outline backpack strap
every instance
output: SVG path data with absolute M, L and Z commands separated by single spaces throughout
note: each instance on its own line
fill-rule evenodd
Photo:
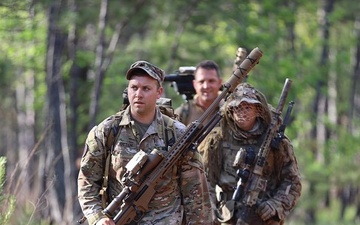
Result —
M 163 114 L 165 129 L 165 145 L 171 147 L 175 142 L 177 137 L 176 136 L 176 130 L 174 124 L 174 120 L 172 119 L 168 116 Z
M 108 201 L 108 197 L 106 192 L 108 187 L 108 179 L 110 163 L 110 155 L 112 154 L 108 154 L 107 158 L 106 159 L 105 170 L 103 178 L 103 182 L 102 187 L 99 194 L 100 194 L 102 201 L 102 207 L 105 209 L 107 205 Z
M 185 124 L 192 122 L 187 120 L 189 120 L 189 118 L 191 109 L 190 105 L 192 100 L 189 100 L 182 104 L 181 109 L 180 116 L 179 114 L 180 120 L 181 122 Z
M 112 122 L 110 130 L 105 146 L 106 150 L 105 152 L 105 156 L 106 160 L 104 173 L 102 186 L 99 193 L 101 196 L 103 209 L 107 206 L 108 202 L 108 197 L 106 192 L 108 187 L 108 181 L 109 173 L 111 158 L 111 152 L 112 152 L 115 145 L 115 143 L 118 138 L 120 133 L 119 130 L 119 124 L 122 117 L 123 111 L 120 112 L 115 115 L 114 114 L 114 119 Z

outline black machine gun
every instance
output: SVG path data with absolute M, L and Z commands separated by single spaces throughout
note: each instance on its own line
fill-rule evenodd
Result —
M 193 85 L 194 76 L 194 72 L 196 68 L 192 66 L 182 66 L 184 67 L 179 67 L 179 69 L 173 74 L 169 74 L 164 77 L 164 82 L 172 82 L 171 85 L 176 91 L 179 95 L 184 95 L 186 98 L 186 100 L 191 100 L 195 94 L 196 93 L 194 88 Z
M 129 162 L 126 166 L 126 171 L 121 181 L 124 186 L 122 192 L 117 195 L 103 211 L 103 213 L 114 221 L 116 225 L 135 224 L 141 220 L 141 219 L 148 210 L 148 206 L 156 191 L 155 188 L 161 179 L 176 163 L 182 156 L 190 151 L 195 151 L 197 147 L 205 137 L 203 136 L 215 127 L 217 123 L 222 117 L 221 113 L 217 112 L 210 121 L 205 123 L 205 121 L 213 112 L 217 110 L 220 101 L 227 98 L 234 90 L 238 84 L 242 82 L 249 72 L 259 61 L 262 56 L 262 51 L 258 48 L 254 48 L 242 63 L 237 68 L 232 74 L 230 78 L 223 86 L 223 90 L 200 118 L 189 125 L 183 135 L 177 139 L 175 143 L 168 151 L 166 156 L 160 154 L 158 150 L 154 149 L 151 153 L 147 154 L 142 151 L 138 152 Z
M 289 107 L 282 125 L 280 122 L 282 112 L 292 81 L 286 78 L 276 111 L 273 114 L 272 122 L 271 123 L 266 131 L 265 138 L 257 154 L 252 151 L 245 153 L 240 149 L 237 154 L 233 166 L 238 169 L 237 174 L 239 178 L 236 189 L 233 195 L 232 199 L 236 201 L 242 201 L 246 206 L 251 207 L 257 203 L 260 192 L 265 191 L 267 182 L 263 177 L 263 171 L 268 154 L 271 148 L 269 147 L 277 147 L 284 136 L 284 132 L 289 119 L 293 105 L 293 101 L 289 103 Z

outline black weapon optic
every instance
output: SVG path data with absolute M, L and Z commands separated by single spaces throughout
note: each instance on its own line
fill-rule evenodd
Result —
M 194 74 L 194 72 L 196 68 L 192 66 L 182 66 L 184 67 L 179 67 L 179 70 L 175 71 L 175 73 L 173 74 L 169 74 L 164 77 L 164 82 L 171 82 L 171 85 L 175 90 L 178 94 L 186 97 L 186 100 L 192 100 L 196 92 L 193 86 Z

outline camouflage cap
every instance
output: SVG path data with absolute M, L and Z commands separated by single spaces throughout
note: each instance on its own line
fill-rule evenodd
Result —
M 261 104 L 261 103 L 257 97 L 256 92 L 257 91 L 253 88 L 240 86 L 240 87 L 237 88 L 232 95 L 232 99 L 229 103 L 230 108 L 231 107 L 235 107 L 239 105 L 243 102 L 246 102 L 252 104 Z
M 134 75 L 136 71 L 141 70 L 145 71 L 148 75 L 157 80 L 160 85 L 163 82 L 164 78 L 165 75 L 163 70 L 146 61 L 138 61 L 134 63 L 130 66 L 130 67 L 126 74 L 126 78 L 129 80 L 130 79 L 132 75 Z

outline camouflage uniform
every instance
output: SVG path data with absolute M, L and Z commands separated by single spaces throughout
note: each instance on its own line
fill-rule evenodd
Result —
M 253 153 L 256 155 L 261 145 L 267 128 L 271 122 L 271 112 L 264 96 L 248 84 L 241 84 L 229 98 L 221 109 L 224 115 L 221 126 L 214 129 L 201 144 L 198 149 L 203 156 L 205 168 L 208 174 L 213 203 L 217 206 L 217 210 L 219 220 L 222 224 L 259 225 L 271 224 L 273 225 L 284 224 L 285 218 L 294 207 L 301 193 L 301 179 L 292 145 L 289 139 L 285 137 L 281 142 L 278 149 L 271 149 L 266 160 L 263 172 L 264 177 L 267 181 L 266 191 L 260 194 L 258 203 L 268 201 L 277 214 L 264 222 L 257 212 L 256 205 L 251 208 L 245 206 L 241 201 L 235 203 L 232 199 L 233 193 L 238 181 L 237 170 L 233 165 L 236 154 L 240 149 L 247 154 Z M 256 101 L 260 103 L 258 107 L 261 107 L 261 116 L 257 116 L 257 127 L 248 132 L 240 129 L 235 123 L 232 113 L 231 106 L 243 99 L 244 90 L 255 92 Z M 215 193 L 215 189 L 216 185 L 220 187 L 220 193 Z
M 210 201 L 207 184 L 201 160 L 199 153 L 195 153 L 192 157 L 186 156 L 181 159 L 177 166 L 174 166 L 166 175 L 156 189 L 157 191 L 149 204 L 149 209 L 139 224 L 210 224 L 208 215 L 211 213 Z M 99 191 L 101 187 L 104 173 L 106 144 L 109 133 L 115 117 L 111 116 L 98 125 L 93 128 L 88 135 L 86 142 L 84 154 L 81 161 L 81 165 L 78 180 L 78 187 L 79 199 L 82 209 L 90 224 L 94 224 L 100 219 L 104 217 L 102 213 L 101 199 L 99 196 Z M 149 154 L 154 148 L 159 150 L 166 155 L 167 151 L 164 140 L 166 127 L 163 116 L 157 108 L 156 118 L 149 127 L 142 139 L 140 137 L 130 117 L 129 106 L 123 113 L 119 125 L 119 129 L 120 135 L 111 154 L 111 162 L 109 174 L 109 179 L 108 196 L 110 201 L 122 191 L 121 178 L 125 171 L 125 166 L 130 159 L 141 149 Z M 173 126 L 175 126 L 175 136 L 178 137 L 184 132 L 186 127 L 180 122 L 173 120 Z
M 188 126 L 190 123 L 200 118 L 204 113 L 206 109 L 205 109 L 198 104 L 197 101 L 197 96 L 195 95 L 193 100 L 189 100 L 188 102 L 184 103 L 177 108 L 175 110 L 175 114 L 179 116 L 181 122 Z M 209 121 L 208 120 L 218 111 L 216 110 L 214 110 L 214 112 L 204 121 L 205 123 Z

